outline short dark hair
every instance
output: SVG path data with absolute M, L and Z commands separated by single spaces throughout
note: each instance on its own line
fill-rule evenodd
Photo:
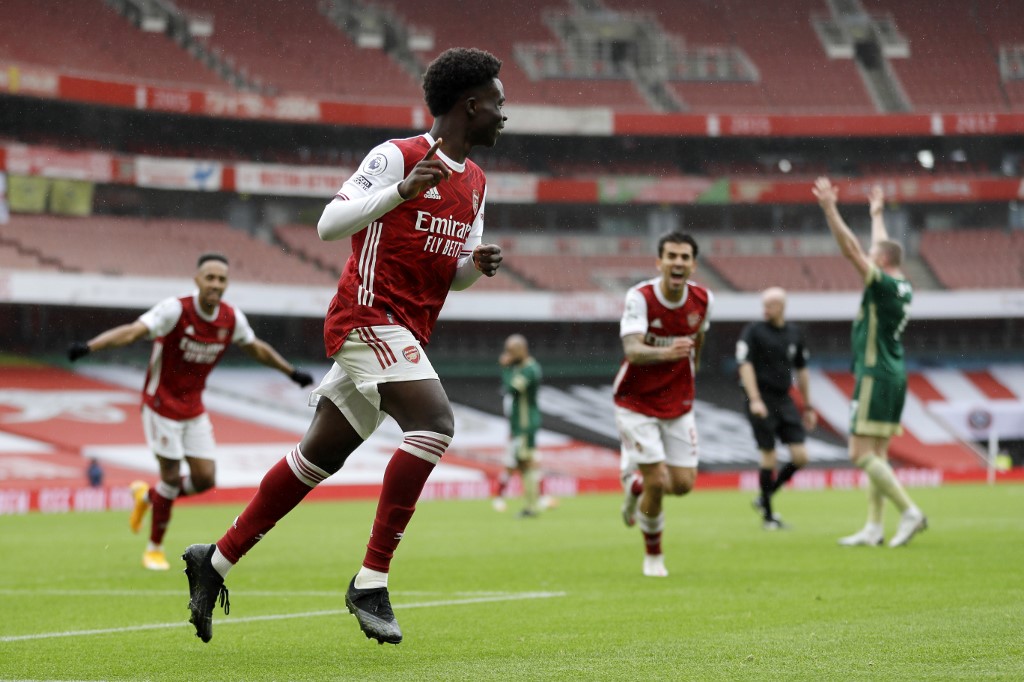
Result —
M 664 245 L 667 243 L 674 243 L 678 244 L 685 243 L 691 245 L 694 259 L 698 257 L 698 247 L 694 238 L 690 235 L 677 231 L 673 231 L 662 236 L 658 242 L 658 254 L 659 258 L 663 255 Z
M 452 48 L 443 52 L 432 61 L 424 74 L 422 84 L 427 106 L 432 116 L 438 116 L 448 113 L 466 91 L 488 84 L 498 75 L 503 62 L 488 52 L 475 48 Z
M 217 252 L 205 252 L 199 256 L 196 267 L 199 268 L 205 263 L 209 261 L 219 261 L 228 266 L 229 264 L 227 257 L 221 253 Z

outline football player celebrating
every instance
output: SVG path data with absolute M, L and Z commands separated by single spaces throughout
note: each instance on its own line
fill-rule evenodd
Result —
M 435 120 L 429 132 L 412 138 L 389 140 L 371 151 L 324 211 L 317 228 L 324 241 L 352 237 L 352 250 L 325 318 L 325 350 L 335 363 L 314 393 L 319 398 L 313 420 L 301 442 L 266 474 L 254 498 L 216 544 L 190 546 L 183 555 L 190 588 L 191 620 L 204 643 L 212 638 L 212 612 L 218 596 L 227 613 L 228 605 L 224 577 L 237 562 L 318 484 L 340 469 L 350 455 L 390 414 L 405 436 L 385 469 L 377 511 L 361 568 L 349 583 L 345 600 L 367 637 L 397 645 L 403 637 L 390 604 L 388 582 L 391 560 L 411 518 L 426 480 L 449 446 L 454 432 L 454 417 L 445 392 L 424 350 L 448 291 L 468 288 L 481 274 L 494 277 L 502 260 L 499 246 L 482 244 L 486 191 L 485 173 L 467 157 L 474 146 L 494 146 L 504 125 L 504 90 L 497 76 L 502 62 L 483 50 L 456 47 L 443 52 L 429 66 L 422 80 L 426 103 Z
M 134 503 L 129 522 L 132 532 L 138 532 L 147 511 L 152 507 L 150 538 L 141 563 L 149 570 L 168 570 L 169 566 L 162 544 L 171 517 L 172 507 L 177 498 L 201 493 L 215 486 L 215 446 L 212 426 L 201 399 L 208 376 L 233 342 L 254 360 L 284 373 L 301 386 L 308 386 L 314 380 L 309 373 L 295 368 L 267 343 L 257 338 L 242 311 L 222 300 L 228 281 L 228 259 L 220 253 L 204 253 L 198 259 L 195 280 L 197 288 L 193 294 L 163 300 L 133 322 L 107 330 L 87 342 L 75 342 L 68 348 L 68 357 L 73 362 L 91 352 L 128 345 L 145 337 L 155 339 L 142 394 L 142 420 L 146 439 L 159 464 L 161 480 L 153 487 L 141 480 L 131 483 Z M 183 459 L 189 464 L 189 475 L 181 475 L 181 463 Z

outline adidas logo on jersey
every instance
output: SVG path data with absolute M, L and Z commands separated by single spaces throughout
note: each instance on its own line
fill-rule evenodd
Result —
M 423 198 L 430 199 L 441 200 L 442 198 L 439 192 L 436 187 L 432 187 L 423 194 Z
M 663 324 L 660 318 L 657 318 L 651 322 L 650 327 L 659 329 L 663 328 Z

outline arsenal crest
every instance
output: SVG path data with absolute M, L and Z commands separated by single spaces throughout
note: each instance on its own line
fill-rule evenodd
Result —
M 420 353 L 419 349 L 415 346 L 410 345 L 403 349 L 403 354 L 406 359 L 410 362 L 414 364 L 418 363 L 420 357 Z
M 474 189 L 472 193 L 472 198 L 473 212 L 476 213 L 479 211 L 480 199 L 480 195 L 478 190 Z
M 687 315 L 687 322 L 690 327 L 695 327 L 701 322 L 702 316 L 698 313 L 691 313 Z
M 227 338 L 228 334 L 228 329 L 224 328 L 219 328 L 217 334 L 218 340 L 222 342 Z

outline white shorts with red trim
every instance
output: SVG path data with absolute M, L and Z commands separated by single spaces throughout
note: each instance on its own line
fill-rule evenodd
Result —
M 670 466 L 684 468 L 696 468 L 698 464 L 698 438 L 693 410 L 677 418 L 671 419 L 658 419 L 616 405 L 615 409 L 616 423 L 620 434 L 621 444 L 621 457 L 620 466 L 623 471 L 630 471 L 640 464 L 651 464 L 663 462 Z
M 154 454 L 167 459 L 180 460 L 186 457 L 191 457 L 215 460 L 215 444 L 212 424 L 206 412 L 194 418 L 183 420 L 176 420 L 161 416 L 146 405 L 142 405 L 142 423 L 148 446 Z
M 396 325 L 355 328 L 348 336 L 341 349 L 333 356 L 334 364 L 312 395 L 329 398 L 346 417 L 363 440 L 368 438 L 384 420 L 386 414 L 381 411 L 378 385 L 382 383 L 438 379 L 437 374 L 418 341 L 406 328 Z

